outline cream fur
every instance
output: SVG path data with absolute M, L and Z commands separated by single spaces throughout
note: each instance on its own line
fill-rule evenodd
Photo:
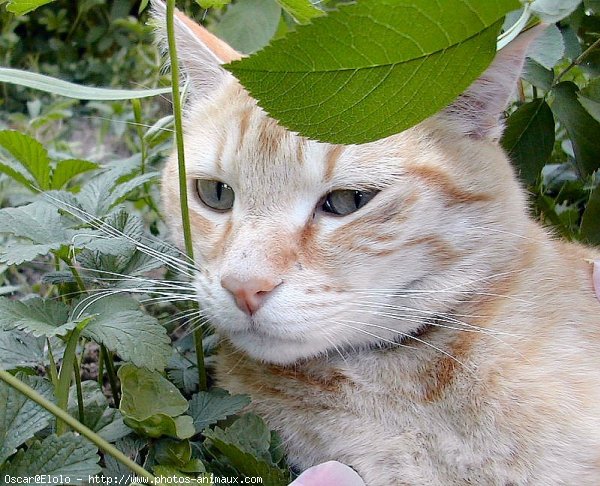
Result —
M 332 459 L 351 465 L 370 486 L 409 485 L 597 485 L 600 478 L 600 309 L 591 287 L 592 266 L 585 260 L 598 258 L 598 251 L 556 240 L 528 218 L 525 196 L 497 142 L 500 107 L 493 103 L 479 103 L 480 117 L 460 100 L 440 115 L 394 137 L 359 146 L 336 147 L 304 139 L 271 121 L 234 79 L 220 72 L 221 68 L 205 56 L 193 66 L 210 89 L 191 103 L 186 122 L 186 161 L 190 184 L 189 200 L 199 272 L 195 282 L 201 307 L 224 338 L 216 369 L 219 383 L 233 392 L 252 395 L 251 407 L 281 433 L 291 463 L 301 469 Z M 225 275 L 244 280 L 271 277 L 283 280 L 252 317 L 241 312 L 220 282 Z M 507 100 L 525 53 L 520 45 L 518 54 L 505 53 L 467 94 L 470 99 L 484 87 Z M 320 198 L 335 188 L 382 189 L 363 209 L 341 219 L 318 211 Z M 196 178 L 218 179 L 230 185 L 237 195 L 232 212 L 217 213 L 204 206 L 193 191 Z M 173 156 L 163 174 L 163 199 L 174 239 L 181 243 L 176 162 Z M 200 42 L 189 28 L 177 31 L 182 49 Z M 514 75 L 503 75 L 510 66 Z

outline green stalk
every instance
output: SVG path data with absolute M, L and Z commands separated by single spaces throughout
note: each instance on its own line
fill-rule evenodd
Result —
M 73 368 L 74 372 L 76 388 L 78 407 L 78 417 L 80 422 L 84 423 L 85 421 L 84 401 L 83 398 L 82 386 L 80 368 L 80 364 L 76 356 L 76 358 L 73 364 Z
M 72 417 L 65 411 L 46 399 L 26 384 L 22 382 L 5 370 L 0 370 L 0 379 L 51 413 L 56 417 L 65 423 L 75 431 L 89 440 L 105 453 L 111 456 L 116 460 L 128 468 L 137 475 L 145 478 L 149 480 L 151 484 L 155 484 L 156 478 L 151 474 L 97 434 L 87 427 Z
M 556 78 L 552 83 L 551 88 L 555 87 L 559 83 L 566 73 L 583 62 L 587 56 L 600 46 L 600 39 L 598 39 L 593 43 L 583 52 L 566 67 Z
M 190 260 L 194 260 L 187 194 L 187 182 L 184 151 L 181 109 L 181 100 L 179 88 L 179 70 L 175 39 L 174 24 L 174 18 L 175 0 L 166 0 L 166 17 L 168 46 L 171 69 L 171 80 L 173 111 L 178 163 L 179 186 L 181 213 L 186 253 Z M 193 331 L 199 378 L 199 389 L 205 391 L 207 386 L 202 339 L 202 328 L 197 328 Z
M 104 365 L 104 361 L 102 353 L 100 349 L 98 356 L 98 373 L 97 380 L 99 385 L 102 390 L 103 387 L 103 383 Z
M 76 353 L 79 335 L 83 327 L 80 323 L 70 334 L 64 354 L 62 363 L 59 375 L 58 384 L 55 389 L 55 394 L 57 401 L 57 406 L 62 410 L 66 411 L 67 409 L 69 390 L 72 376 L 73 368 L 77 365 L 76 360 Z M 57 419 L 57 423 L 56 432 L 59 436 L 67 432 L 67 425 L 64 421 Z M 88 323 L 87 320 L 83 322 Z
M 48 353 L 49 359 L 49 373 L 51 380 L 51 381 L 55 387 L 57 386 L 58 382 L 58 375 L 56 363 L 54 359 L 53 353 L 51 347 L 49 339 L 47 338 Z
M 105 364 L 111 390 L 113 396 L 113 400 L 116 408 L 120 407 L 119 406 L 119 389 L 117 383 L 117 377 L 112 356 L 106 347 L 102 343 L 101 348 L 101 353 Z

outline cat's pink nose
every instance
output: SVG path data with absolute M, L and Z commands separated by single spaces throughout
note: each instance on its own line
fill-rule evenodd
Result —
M 231 292 L 235 299 L 236 304 L 241 310 L 249 315 L 253 314 L 258 310 L 269 293 L 283 281 L 270 278 L 252 278 L 248 280 L 240 280 L 232 276 L 226 276 L 221 279 L 222 287 Z

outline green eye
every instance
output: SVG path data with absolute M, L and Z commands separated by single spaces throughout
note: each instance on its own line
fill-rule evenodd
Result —
M 321 207 L 323 211 L 343 216 L 353 213 L 368 203 L 379 191 L 374 191 L 366 192 L 348 189 L 346 189 L 333 191 L 327 195 L 325 201 Z
M 196 182 L 196 188 L 199 197 L 204 204 L 210 208 L 219 211 L 226 211 L 232 208 L 234 201 L 234 192 L 230 186 L 222 182 L 216 180 L 198 179 Z

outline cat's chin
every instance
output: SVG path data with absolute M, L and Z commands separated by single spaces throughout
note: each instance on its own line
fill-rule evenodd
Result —
M 257 360 L 279 365 L 287 365 L 299 361 L 313 358 L 326 352 L 327 347 L 318 343 L 299 340 L 285 339 L 273 336 L 268 336 L 252 332 L 236 332 L 227 334 L 229 340 L 234 346 L 247 354 L 251 357 Z

